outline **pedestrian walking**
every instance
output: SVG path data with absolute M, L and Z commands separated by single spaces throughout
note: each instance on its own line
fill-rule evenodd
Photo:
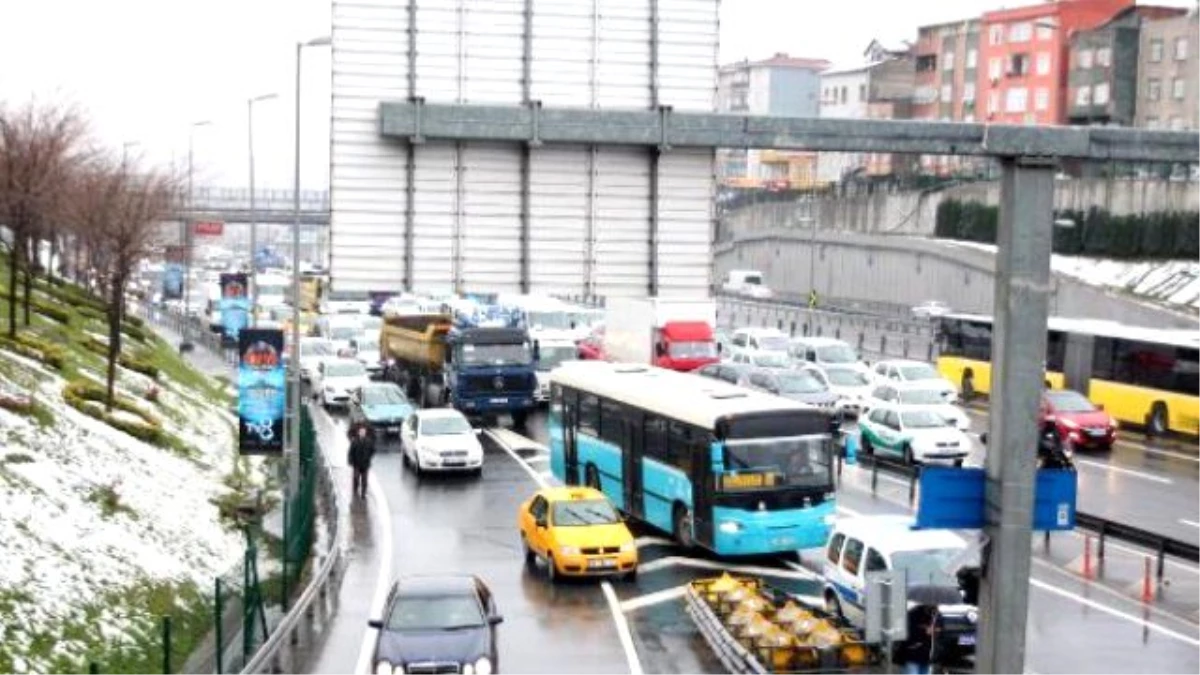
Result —
M 355 496 L 367 499 L 368 477 L 373 456 L 375 452 L 375 443 L 366 425 L 360 425 L 351 428 L 351 441 L 348 453 L 348 463 L 353 471 L 353 491 Z
M 936 609 L 927 605 L 919 605 L 908 612 L 908 637 L 896 650 L 895 661 L 903 665 L 903 673 L 918 674 L 926 674 L 931 672 L 931 668 L 936 617 Z

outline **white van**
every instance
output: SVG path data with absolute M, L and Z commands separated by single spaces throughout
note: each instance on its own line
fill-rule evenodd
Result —
M 746 295 L 755 298 L 767 299 L 773 297 L 772 291 L 764 283 L 762 272 L 754 270 L 729 270 L 723 285 L 723 290 L 728 293 Z
M 789 348 L 790 355 L 798 361 L 804 361 L 823 368 L 827 366 L 851 367 L 866 376 L 870 375 L 870 371 L 857 352 L 849 343 L 839 339 L 828 337 L 806 336 L 791 338 Z
M 752 357 L 768 353 L 775 354 L 785 359 L 789 358 L 788 350 L 789 344 L 787 335 L 778 329 L 758 327 L 749 327 L 735 330 L 731 339 L 731 353 L 727 355 L 731 360 L 737 355 Z
M 977 619 L 976 607 L 965 604 L 957 575 L 958 570 L 970 563 L 972 549 L 963 538 L 947 530 L 914 530 L 912 516 L 864 516 L 838 520 L 831 531 L 824 553 L 823 572 L 825 587 L 823 594 L 827 610 L 862 628 L 865 623 L 866 591 L 866 573 L 893 570 L 905 573 L 911 608 L 916 605 L 913 595 L 938 596 L 938 613 L 950 617 L 962 617 L 965 622 L 973 625 Z M 974 645 L 974 634 L 963 638 L 962 646 Z

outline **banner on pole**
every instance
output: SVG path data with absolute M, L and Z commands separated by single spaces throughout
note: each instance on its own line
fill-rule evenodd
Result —
M 221 297 L 219 305 L 223 336 L 227 342 L 237 343 L 241 331 L 249 325 L 250 302 L 248 296 L 248 276 L 244 273 L 228 273 L 220 275 L 219 281 L 221 292 Z
M 282 454 L 283 441 L 286 401 L 286 374 L 283 362 L 283 332 L 277 329 L 245 329 L 240 331 L 238 343 L 239 353 L 238 383 L 239 451 L 242 455 Z

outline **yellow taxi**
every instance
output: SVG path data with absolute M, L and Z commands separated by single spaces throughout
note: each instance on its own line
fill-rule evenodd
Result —
M 541 489 L 521 505 L 518 517 L 526 564 L 534 568 L 539 557 L 545 562 L 549 578 L 553 581 L 562 576 L 603 576 L 622 575 L 630 581 L 636 578 L 638 556 L 633 537 L 621 516 L 601 491 L 584 487 L 556 487 Z

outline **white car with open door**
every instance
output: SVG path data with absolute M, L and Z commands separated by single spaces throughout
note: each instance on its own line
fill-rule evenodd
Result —
M 483 450 L 475 431 L 462 413 L 450 408 L 431 408 L 416 411 L 406 419 L 401 429 L 401 443 L 404 464 L 415 470 L 418 475 L 432 471 L 465 471 L 481 473 L 483 463 Z

